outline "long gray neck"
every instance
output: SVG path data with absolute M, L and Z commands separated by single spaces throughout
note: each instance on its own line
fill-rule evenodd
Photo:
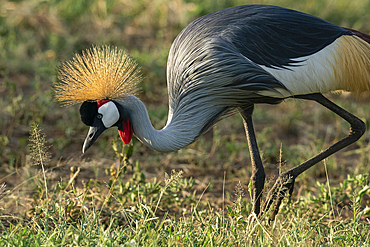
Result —
M 200 133 L 201 129 L 200 125 L 196 123 L 191 124 L 187 121 L 172 121 L 169 118 L 166 125 L 162 130 L 156 130 L 151 123 L 145 106 L 136 96 L 129 96 L 118 102 L 129 114 L 134 134 L 142 143 L 158 151 L 165 152 L 177 150 L 182 148 L 192 143 Z

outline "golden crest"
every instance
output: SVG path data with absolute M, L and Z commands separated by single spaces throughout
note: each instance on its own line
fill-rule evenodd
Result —
M 135 61 L 128 56 L 124 51 L 117 48 L 113 48 L 108 46 L 98 47 L 95 46 L 82 52 L 82 55 L 77 54 L 69 61 L 64 62 L 59 68 L 58 73 L 58 82 L 54 83 L 55 99 L 59 101 L 64 105 L 70 105 L 87 101 L 94 101 L 107 99 L 112 100 L 116 100 L 129 95 L 134 95 L 137 91 L 137 85 L 141 79 L 140 71 Z

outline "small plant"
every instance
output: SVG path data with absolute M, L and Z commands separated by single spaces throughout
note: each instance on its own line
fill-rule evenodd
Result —
M 313 200 L 322 203 L 322 205 L 329 208 L 331 201 L 340 207 L 351 206 L 357 205 L 351 208 L 356 209 L 358 213 L 358 205 L 363 209 L 366 205 L 361 201 L 365 195 L 370 196 L 370 182 L 368 179 L 368 174 L 361 174 L 356 176 L 352 176 L 348 175 L 346 179 L 336 187 L 328 187 L 328 185 L 323 183 L 317 182 L 316 183 L 320 191 L 319 195 L 313 198 Z
M 245 191 L 240 181 L 239 180 L 236 186 L 235 185 L 234 198 L 235 196 L 234 205 L 234 209 L 236 214 L 240 214 L 243 208 L 242 202 L 244 198 L 245 194 Z
M 160 195 L 158 200 L 157 203 L 156 207 L 154 211 L 154 213 L 157 211 L 158 207 L 163 195 L 169 186 L 173 185 L 174 184 L 179 182 L 179 181 L 182 177 L 183 171 L 179 171 L 177 172 L 173 170 L 172 169 L 170 177 L 166 172 L 165 175 L 165 186 L 162 187 L 160 191 Z
M 32 159 L 33 165 L 41 165 L 44 172 L 44 166 L 50 159 L 50 155 L 48 151 L 49 147 L 48 148 L 47 143 L 45 135 L 42 133 L 38 123 L 32 123 L 31 126 L 30 136 L 29 140 L 30 142 L 29 147 L 30 155 Z
M 46 194 L 46 198 L 48 198 L 48 192 L 46 176 L 45 169 L 44 165 L 50 160 L 50 155 L 48 151 L 49 147 L 47 145 L 46 139 L 44 134 L 41 131 L 38 124 L 37 123 L 33 123 L 32 125 L 31 123 L 31 128 L 29 141 L 30 141 L 29 147 L 30 155 L 32 162 L 33 165 L 41 165 L 43 174 L 45 188 Z
M 50 155 L 48 151 L 49 147 L 47 145 L 46 139 L 44 134 L 41 131 L 38 124 L 34 122 L 31 126 L 30 136 L 29 141 L 30 141 L 29 148 L 31 158 L 34 165 L 41 165 L 42 169 L 44 183 L 45 191 L 46 206 L 45 215 L 46 213 L 45 221 L 45 225 L 46 231 L 48 230 L 49 204 L 49 199 L 47 181 L 45 169 L 44 165 L 50 160 Z
M 106 171 L 111 177 L 108 183 L 108 187 L 112 196 L 122 205 L 149 205 L 152 209 L 155 215 L 160 207 L 162 212 L 163 211 L 171 212 L 175 207 L 177 212 L 179 206 L 183 211 L 185 206 L 189 206 L 196 201 L 195 196 L 195 190 L 192 194 L 187 192 L 191 191 L 195 183 L 195 179 L 186 179 L 182 177 L 183 171 L 177 171 L 172 170 L 170 175 L 165 173 L 164 187 L 155 177 L 152 181 L 148 181 L 143 171 L 141 170 L 139 162 L 132 163 L 130 162 L 134 147 L 134 144 L 129 145 L 125 145 L 120 141 L 114 140 L 112 143 L 112 147 L 114 151 L 114 156 L 118 160 L 113 163 L 109 170 Z

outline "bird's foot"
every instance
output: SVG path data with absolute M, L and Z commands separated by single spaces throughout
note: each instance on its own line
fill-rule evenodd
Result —
M 277 179 L 274 185 L 269 192 L 266 198 L 266 200 L 263 206 L 262 213 L 266 213 L 269 209 L 272 204 L 274 204 L 274 207 L 272 212 L 270 216 L 269 223 L 274 220 L 279 210 L 281 204 L 287 192 L 289 193 L 289 197 L 290 199 L 294 188 L 295 177 L 288 173 L 282 173 Z

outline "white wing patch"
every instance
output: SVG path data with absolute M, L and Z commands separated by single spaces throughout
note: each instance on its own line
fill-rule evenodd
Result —
M 108 102 L 99 107 L 98 112 L 98 113 L 102 114 L 102 121 L 105 127 L 108 128 L 114 125 L 119 119 L 119 112 L 115 104 L 111 101 Z
M 297 58 L 294 61 L 300 61 L 299 63 L 295 63 L 295 66 L 290 66 L 286 68 L 270 68 L 260 65 L 265 70 L 281 82 L 290 92 L 283 90 L 278 90 L 282 95 L 277 94 L 276 92 L 266 91 L 259 92 L 261 95 L 275 97 L 287 97 L 293 95 L 298 95 L 314 93 L 323 93 L 340 89 L 339 84 L 337 80 L 339 71 L 337 70 L 338 62 L 336 58 L 339 55 L 337 50 L 339 43 L 338 45 L 338 39 L 318 52 L 309 56 Z

